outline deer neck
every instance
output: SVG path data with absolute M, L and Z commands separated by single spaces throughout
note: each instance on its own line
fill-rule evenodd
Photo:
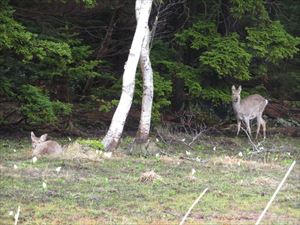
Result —
M 240 104 L 240 100 L 236 102 L 234 102 L 232 103 L 234 112 L 237 113 L 240 111 L 240 106 L 241 108 Z

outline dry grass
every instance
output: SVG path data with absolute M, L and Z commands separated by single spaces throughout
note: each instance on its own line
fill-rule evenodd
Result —
M 156 173 L 155 174 L 154 170 L 150 170 L 152 171 L 149 171 L 142 173 L 139 179 L 140 182 L 145 183 L 151 183 L 157 180 L 162 180 L 162 177 Z
M 278 164 L 272 163 L 265 163 L 252 160 L 245 160 L 240 157 L 239 158 L 235 156 L 221 156 L 214 158 L 212 161 L 214 165 L 219 164 L 221 164 L 228 167 L 237 167 L 244 166 L 250 169 L 283 169 L 284 167 Z

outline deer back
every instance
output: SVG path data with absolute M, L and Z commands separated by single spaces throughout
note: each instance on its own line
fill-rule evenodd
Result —
M 57 142 L 49 140 L 38 144 L 36 146 L 33 150 L 33 155 L 38 155 L 53 154 L 57 154 L 62 152 L 63 150 L 62 148 Z
M 252 119 L 262 114 L 268 102 L 265 98 L 260 95 L 256 94 L 252 95 L 251 95 L 241 100 L 239 108 L 237 108 L 237 114 L 241 114 L 242 116 L 247 117 L 250 119 Z
M 32 132 L 31 131 L 32 149 L 33 153 L 31 153 L 35 156 L 47 154 L 55 154 L 60 153 L 64 150 L 62 148 L 57 142 L 53 141 L 50 140 L 46 141 L 47 137 L 47 134 L 45 134 L 40 137 L 34 136 L 36 135 Z

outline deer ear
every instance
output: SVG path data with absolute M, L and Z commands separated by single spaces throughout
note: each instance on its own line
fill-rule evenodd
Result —
M 241 91 L 242 90 L 242 86 L 240 85 L 238 89 L 238 91 Z
M 46 142 L 47 136 L 49 134 L 45 134 L 41 136 L 40 139 L 40 140 L 44 142 L 45 140 Z
M 232 88 L 232 92 L 236 91 L 236 89 L 234 85 L 233 84 L 231 90 Z
M 31 134 L 31 140 L 34 141 L 36 140 L 36 136 L 35 135 L 32 131 Z

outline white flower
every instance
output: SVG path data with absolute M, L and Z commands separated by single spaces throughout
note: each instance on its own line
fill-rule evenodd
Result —
M 19 205 L 16 213 L 14 216 L 16 222 L 15 223 L 16 225 L 19 217 L 20 211 L 20 207 Z
M 156 138 L 156 142 L 159 142 L 159 140 L 160 139 Z
M 213 149 L 213 151 L 216 151 L 216 146 L 214 146 Z
M 16 149 L 13 149 L 13 152 L 16 152 Z
M 191 171 L 191 176 L 193 176 L 196 172 L 196 171 L 193 167 Z
M 239 152 L 238 156 L 243 157 L 243 153 L 241 152 Z
M 61 167 L 57 167 L 56 170 L 57 173 L 59 173 L 61 169 Z
M 186 150 L 186 155 L 191 155 L 191 152 L 187 151 Z
M 185 142 L 185 138 L 184 138 L 180 141 Z
M 98 154 L 102 155 L 103 153 L 103 151 L 97 150 L 96 151 L 97 156 Z
M 160 157 L 160 154 L 158 153 L 157 152 L 155 156 L 157 157 L 155 158 L 158 158 Z
M 32 159 L 32 161 L 34 164 L 37 160 L 37 157 L 34 156 Z
M 45 190 L 47 187 L 47 185 L 44 181 L 42 185 Z
M 69 137 L 68 138 L 68 139 L 71 143 L 71 138 Z
M 103 157 L 106 158 L 111 158 L 112 156 L 112 152 L 104 152 Z
M 12 210 L 10 211 L 9 212 L 9 216 L 13 216 L 14 212 Z
M 17 169 L 18 167 L 15 163 L 14 165 L 14 169 Z

